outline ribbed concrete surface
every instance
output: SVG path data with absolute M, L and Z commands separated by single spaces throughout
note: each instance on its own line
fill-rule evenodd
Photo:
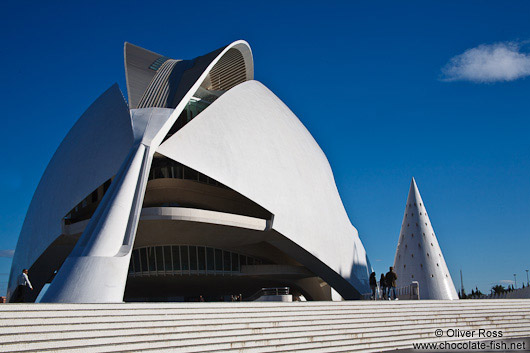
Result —
M 463 300 L 459 301 L 422 301 L 372 302 L 368 301 L 281 303 L 155 303 L 99 304 L 0 304 L 0 352 L 133 352 L 138 351 L 161 352 L 341 352 L 363 351 L 370 352 L 411 348 L 413 343 L 440 341 L 466 341 L 470 338 L 436 338 L 434 330 L 456 328 L 463 330 L 502 330 L 503 338 L 530 337 L 530 300 Z

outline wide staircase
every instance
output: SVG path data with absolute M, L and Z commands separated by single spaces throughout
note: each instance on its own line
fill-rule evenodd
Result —
M 272 302 L 198 303 L 135 303 L 113 304 L 0 304 L 0 352 L 175 352 L 352 352 L 359 351 L 372 352 L 412 348 L 413 343 L 444 341 L 461 341 L 476 340 L 479 329 L 502 331 L 503 338 L 530 337 L 530 300 L 487 300 L 423 301 L 391 301 L 299 302 L 288 303 Z M 447 329 L 475 330 L 474 338 L 462 337 L 447 337 Z M 436 337 L 435 330 L 443 330 L 443 337 Z

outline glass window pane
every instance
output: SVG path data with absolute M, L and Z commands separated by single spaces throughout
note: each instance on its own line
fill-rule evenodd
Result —
M 161 175 L 162 173 L 163 178 L 169 178 L 169 172 L 168 167 L 165 166 L 161 168 Z
M 207 260 L 207 270 L 209 271 L 213 271 L 214 269 L 214 249 L 212 248 L 206 248 Z
M 173 267 L 173 268 L 175 271 L 179 271 L 181 269 L 180 264 L 180 255 L 179 246 L 172 246 Z
M 171 247 L 169 246 L 164 246 L 163 248 L 164 254 L 165 271 L 170 271 L 172 270 L 171 255 Z
M 164 266 L 163 251 L 162 246 L 157 246 L 156 249 L 156 269 L 159 271 L 164 271 Z
M 132 255 L 134 263 L 135 272 L 141 272 L 140 257 L 140 253 L 138 249 L 134 250 L 133 249 Z
M 149 271 L 156 271 L 155 254 L 155 248 L 153 247 L 149 247 L 148 249 L 147 247 L 148 261 Z
M 145 248 L 141 248 L 140 250 L 141 260 L 142 272 L 144 272 L 148 271 L 147 260 L 147 249 Z
M 203 247 L 199 247 L 197 248 L 198 252 L 198 268 L 200 271 L 204 271 L 206 268 L 205 248 Z
M 190 262 L 190 270 L 195 271 L 197 270 L 197 247 L 195 246 L 189 246 Z
M 198 179 L 198 172 L 188 167 L 184 167 L 184 179 L 197 181 Z
M 130 261 L 128 273 L 131 274 L 133 274 L 134 273 L 134 269 L 133 260 L 131 259 Z
M 93 204 L 94 203 L 98 201 L 98 191 L 96 188 L 96 190 L 92 192 L 91 196 L 91 200 Z
M 189 270 L 189 265 L 188 246 L 180 246 L 181 254 L 181 256 L 182 270 Z
M 183 166 L 179 164 L 178 164 L 175 169 L 175 178 L 177 178 L 182 179 L 183 177 Z
M 215 270 L 218 271 L 223 271 L 223 263 L 222 250 L 218 249 L 215 249 Z
M 223 252 L 223 259 L 224 271 L 230 271 L 231 267 L 230 252 L 224 251 Z
M 234 253 L 233 252 L 231 256 L 232 258 L 232 271 L 239 271 L 239 258 L 238 254 Z

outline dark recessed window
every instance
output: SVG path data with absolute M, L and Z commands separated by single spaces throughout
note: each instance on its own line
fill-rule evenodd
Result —
M 231 271 L 231 265 L 230 252 L 224 251 L 223 252 L 223 259 L 224 271 Z
M 189 259 L 188 246 L 180 246 L 180 249 L 182 270 L 187 271 L 189 270 Z
M 198 254 L 198 267 L 199 271 L 204 271 L 206 268 L 206 255 L 205 248 L 203 247 L 199 247 L 197 248 Z
M 214 249 L 212 248 L 206 248 L 207 269 L 209 271 L 214 271 L 215 267 L 214 258 Z
M 134 264 L 135 272 L 141 272 L 140 256 L 140 252 L 137 248 L 137 250 L 134 250 L 132 254 L 133 254 L 133 258 Z
M 169 246 L 165 246 L 163 247 L 164 253 L 164 258 L 165 270 L 168 271 L 172 271 L 172 266 L 171 247 Z
M 237 253 L 232 253 L 232 271 L 239 271 L 239 257 Z
M 110 179 L 108 180 L 103 184 L 103 188 L 104 192 L 106 192 L 110 186 L 111 185 L 111 181 Z
M 150 247 L 147 251 L 148 257 L 148 261 L 149 271 L 156 271 L 156 264 L 155 259 L 156 261 L 155 253 L 155 249 L 154 247 Z
M 146 272 L 147 270 L 148 272 L 147 257 L 147 249 L 145 248 L 141 248 L 140 251 L 140 255 L 142 271 Z
M 156 267 L 158 271 L 164 271 L 164 263 L 163 250 L 162 246 L 158 246 L 155 248 L 156 262 Z
M 92 192 L 91 197 L 91 202 L 94 203 L 98 201 L 98 191 L 96 188 L 96 190 Z
M 189 246 L 189 252 L 190 258 L 189 256 L 190 262 L 190 270 L 197 270 L 197 247 L 195 246 Z
M 215 249 L 215 270 L 218 271 L 223 271 L 223 257 L 222 250 L 218 249 Z
M 180 257 L 180 251 L 179 246 L 172 246 L 172 252 L 173 268 L 175 271 L 179 271 L 181 270 Z

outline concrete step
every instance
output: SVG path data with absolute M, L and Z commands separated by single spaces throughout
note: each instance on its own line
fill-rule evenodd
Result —
M 213 309 L 219 312 L 226 310 L 233 311 L 234 309 L 244 311 L 254 311 L 262 309 L 271 310 L 278 307 L 281 311 L 285 308 L 315 308 L 320 309 L 333 307 L 340 308 L 349 307 L 359 309 L 365 308 L 372 309 L 384 309 L 385 304 L 399 310 L 400 307 L 431 308 L 440 307 L 444 308 L 455 307 L 483 307 L 484 300 L 439 301 L 426 300 L 424 301 L 403 301 L 354 301 L 332 302 L 297 302 L 289 303 L 267 302 L 256 302 L 248 303 L 244 302 L 218 303 L 132 303 L 110 304 L 40 304 L 36 305 L 20 304 L 9 304 L 1 307 L 0 312 L 17 311 L 25 310 L 30 311 L 52 311 L 56 312 L 73 310 L 77 311 L 84 310 L 95 311 L 100 310 L 147 309 L 155 311 L 163 311 L 168 309 L 195 310 L 204 310 Z M 514 300 L 492 300 L 488 301 L 488 307 L 494 307 L 517 306 L 527 301 L 526 299 Z
M 118 321 L 106 322 L 91 322 L 83 321 L 81 317 L 74 323 L 59 323 L 55 322 L 50 324 L 44 318 L 31 325 L 22 325 L 15 319 L 0 325 L 0 338 L 14 334 L 27 334 L 31 336 L 42 332 L 58 332 L 65 333 L 78 331 L 132 329 L 143 328 L 156 328 L 172 327 L 184 331 L 231 329 L 279 327 L 322 325 L 338 323 L 343 324 L 349 323 L 360 325 L 391 325 L 402 325 L 405 318 L 410 317 L 409 322 L 425 324 L 451 322 L 455 322 L 457 318 L 466 322 L 475 322 L 487 318 L 496 322 L 501 321 L 507 323 L 523 320 L 530 321 L 530 311 L 509 313 L 506 317 L 499 315 L 495 315 L 488 311 L 481 313 L 472 312 L 468 313 L 462 312 L 457 316 L 450 314 L 436 314 L 433 318 L 433 313 L 411 316 L 404 316 L 372 317 L 368 318 L 348 315 L 295 317 L 250 318 L 237 320 L 223 318 L 219 319 L 203 319 L 183 320 L 178 317 L 164 318 L 157 317 L 155 321 L 133 320 L 121 321 L 116 317 Z
M 26 341 L 19 337 L 11 342 L 4 342 L 0 348 L 0 352 L 9 352 L 22 351 L 30 349 L 37 350 L 43 350 L 52 347 L 59 348 L 127 344 L 135 343 L 144 345 L 150 342 L 154 344 L 164 341 L 176 341 L 185 342 L 190 351 L 194 351 L 199 346 L 206 344 L 211 346 L 231 342 L 232 346 L 241 347 L 257 346 L 262 341 L 283 340 L 288 343 L 290 339 L 294 339 L 298 342 L 308 340 L 312 342 L 319 337 L 340 335 L 353 338 L 358 338 L 366 342 L 373 338 L 395 336 L 399 337 L 408 333 L 412 334 L 416 339 L 426 336 L 434 336 L 434 330 L 454 328 L 456 323 L 452 322 L 444 324 L 424 325 L 408 325 L 399 329 L 384 327 L 360 327 L 356 325 L 341 325 L 317 326 L 302 329 L 298 327 L 284 328 L 272 328 L 264 330 L 249 329 L 237 330 L 223 330 L 213 333 L 208 331 L 188 332 L 175 332 L 170 326 L 164 330 L 154 330 L 133 335 L 124 335 L 120 332 L 112 332 L 107 336 L 100 335 L 76 337 L 72 338 L 58 333 L 53 338 L 31 341 Z M 492 323 L 489 319 L 481 323 L 473 322 L 472 327 L 477 330 L 480 328 L 501 329 L 503 325 Z M 530 333 L 530 322 L 525 321 L 520 323 L 514 323 L 510 325 L 511 331 L 519 329 Z
M 284 352 L 296 350 L 305 350 L 326 347 L 349 347 L 347 351 L 378 351 L 409 347 L 414 342 L 428 341 L 430 335 L 407 330 L 384 336 L 366 337 L 359 337 L 354 333 L 323 333 L 315 335 L 277 335 L 273 337 L 259 335 L 250 340 L 238 337 L 237 341 L 224 340 L 216 342 L 212 340 L 204 339 L 190 343 L 179 339 L 175 340 L 168 339 L 164 340 L 125 342 L 116 343 L 111 345 L 94 343 L 93 345 L 81 347 L 70 346 L 66 348 L 54 348 L 35 350 L 18 350 L 18 352 L 50 351 L 57 352 L 130 352 L 150 351 L 173 352 L 215 352 L 219 351 L 236 352 Z M 523 337 L 528 336 L 528 328 L 519 329 L 515 328 L 513 334 L 506 337 Z M 456 341 L 463 339 L 450 339 Z
M 505 337 L 530 337 L 530 300 L 463 300 L 459 301 L 405 301 L 345 302 L 267 303 L 152 303 L 104 304 L 9 304 L 0 306 L 0 352 L 123 352 L 127 351 L 194 352 L 279 352 L 314 351 L 331 352 L 376 351 L 411 348 L 412 343 L 435 339 L 434 330 L 452 328 L 502 330 Z M 451 338 L 443 337 L 437 340 L 469 340 L 469 338 Z
M 296 315 L 283 315 L 277 314 L 273 316 L 267 315 L 240 316 L 236 317 L 229 315 L 206 316 L 190 314 L 182 315 L 171 315 L 121 316 L 117 315 L 100 317 L 94 316 L 88 317 L 46 318 L 30 319 L 26 318 L 22 319 L 11 318 L 0 321 L 0 333 L 16 332 L 20 326 L 26 327 L 27 332 L 40 331 L 42 327 L 52 325 L 61 330 L 77 330 L 81 328 L 87 329 L 94 326 L 103 325 L 134 327 L 145 324 L 154 326 L 171 324 L 171 325 L 184 327 L 220 325 L 232 324 L 236 323 L 249 325 L 270 324 L 276 325 L 281 322 L 292 322 L 296 324 L 302 322 L 319 322 L 325 320 L 348 320 L 352 322 L 367 323 L 377 321 L 394 322 L 403 322 L 403 320 L 450 320 L 456 318 L 474 318 L 487 317 L 500 318 L 504 317 L 528 319 L 530 315 L 530 309 L 525 310 L 503 311 L 481 310 L 483 311 L 433 312 L 411 313 L 389 313 L 384 315 L 372 314 L 361 314 L 354 312 L 344 312 L 331 314 L 307 315 L 300 314 Z
M 371 322 L 358 322 L 342 319 L 344 320 L 334 320 L 303 322 L 273 322 L 252 325 L 244 324 L 230 324 L 206 326 L 197 325 L 189 327 L 178 325 L 172 325 L 169 321 L 165 325 L 149 326 L 142 322 L 136 323 L 135 327 L 126 327 L 119 325 L 114 325 L 110 327 L 93 327 L 88 329 L 72 330 L 65 330 L 61 327 L 40 327 L 48 329 L 44 331 L 33 331 L 21 330 L 4 333 L 4 329 L 0 330 L 0 340 L 3 344 L 21 342 L 44 341 L 103 337 L 147 335 L 161 333 L 179 333 L 192 339 L 196 337 L 198 331 L 205 335 L 218 336 L 241 334 L 259 334 L 273 332 L 294 332 L 302 330 L 308 332 L 318 330 L 347 328 L 351 330 L 361 330 L 365 332 L 372 332 L 387 331 L 393 329 L 400 329 L 403 324 L 403 321 L 386 321 L 382 320 Z M 483 318 L 479 316 L 461 319 L 460 322 L 475 327 L 490 327 L 511 324 L 530 323 L 530 315 L 526 318 Z M 435 329 L 442 327 L 453 327 L 457 321 L 453 319 L 441 320 L 415 320 L 409 322 L 407 328 Z

